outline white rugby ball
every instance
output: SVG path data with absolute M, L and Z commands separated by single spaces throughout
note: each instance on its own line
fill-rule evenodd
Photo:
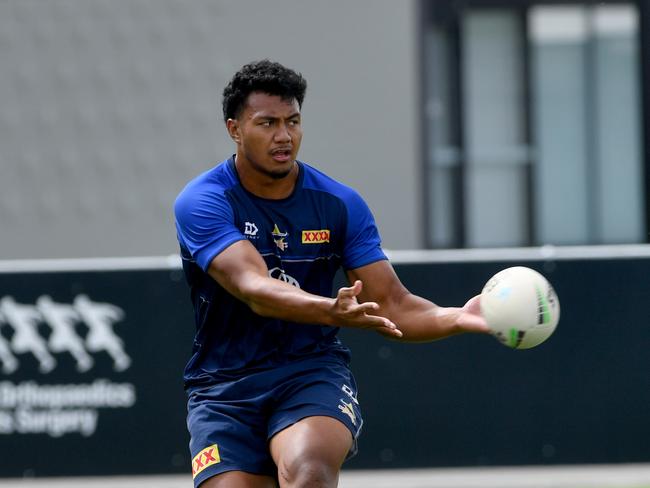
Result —
M 494 336 L 506 346 L 517 349 L 527 349 L 537 346 L 550 337 L 556 328 L 560 317 L 560 307 L 559 300 L 552 286 L 542 274 L 528 267 L 517 266 L 504 269 L 488 280 L 481 293 L 481 311 Z

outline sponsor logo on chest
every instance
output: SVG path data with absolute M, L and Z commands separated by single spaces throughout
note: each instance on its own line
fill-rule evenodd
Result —
M 330 229 L 301 230 L 301 244 L 305 245 L 316 244 L 323 244 L 331 242 L 331 233 Z M 282 251 L 286 251 L 290 245 L 287 241 L 289 233 L 281 230 L 278 225 L 274 223 L 273 228 L 270 232 L 274 243 L 277 248 Z M 245 221 L 244 226 L 243 233 L 246 238 L 250 240 L 255 240 L 259 238 L 259 228 L 256 223 L 249 221 Z
M 301 240 L 302 244 L 315 244 L 330 243 L 330 229 L 321 229 L 319 230 L 302 230 L 302 238 Z
M 247 221 L 245 222 L 244 235 L 246 236 L 250 239 L 253 238 L 257 238 L 258 230 L 258 228 L 256 224 L 252 222 Z

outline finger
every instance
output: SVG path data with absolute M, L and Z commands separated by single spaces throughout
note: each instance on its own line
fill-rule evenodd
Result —
M 375 315 L 380 308 L 379 304 L 375 302 L 364 302 L 362 303 L 356 303 L 348 307 L 345 313 L 350 320 L 359 320 L 366 323 L 363 325 L 366 325 L 374 327 L 382 325 L 388 326 L 393 323 L 388 319 L 381 315 Z
M 379 331 L 390 336 L 398 338 L 404 337 L 402 331 L 397 328 L 397 325 L 390 321 L 386 322 L 383 327 L 376 329 Z
M 480 307 L 481 299 L 481 295 L 477 295 L 468 300 L 465 306 L 465 309 L 470 312 L 473 313 L 479 314 L 481 309 Z
M 468 332 L 487 333 L 491 332 L 491 330 L 484 318 L 478 315 L 472 314 L 464 314 L 460 319 L 460 324 L 463 329 Z
M 356 307 L 354 311 L 363 313 L 374 312 L 380 309 L 379 305 L 375 302 L 365 302 L 360 304 Z
M 471 325 L 474 332 L 483 333 L 489 333 L 492 331 L 491 329 L 485 321 L 481 319 L 481 320 L 476 321 L 476 323 Z
M 376 329 L 376 331 L 385 337 L 394 338 L 399 338 L 403 337 L 403 333 L 398 329 Z
M 397 325 L 388 319 L 384 317 L 372 315 L 367 315 L 366 313 L 365 317 L 367 321 L 368 325 L 374 328 L 378 328 L 387 329 L 393 331 L 398 330 Z
M 338 292 L 338 296 L 343 297 L 354 297 L 358 295 L 361 291 L 362 287 L 362 283 L 360 280 L 356 280 L 352 286 L 348 287 L 344 287 L 340 288 Z
M 403 337 L 403 334 L 401 330 L 397 329 L 389 329 L 389 334 L 395 337 L 399 338 Z
M 397 325 L 392 322 L 387 320 L 387 321 L 382 328 L 378 329 L 379 330 L 384 333 L 388 333 L 390 336 L 397 337 L 402 337 L 403 335 L 402 331 L 397 327 Z

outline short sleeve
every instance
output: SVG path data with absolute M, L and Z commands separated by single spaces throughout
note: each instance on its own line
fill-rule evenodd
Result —
M 177 198 L 174 206 L 177 234 L 180 245 L 185 248 L 203 270 L 207 271 L 213 259 L 226 248 L 237 241 L 246 239 L 240 230 L 235 227 L 233 210 L 225 194 L 217 192 L 196 190 L 188 187 Z
M 368 206 L 358 193 L 351 191 L 346 197 L 345 201 L 348 216 L 343 261 L 343 265 L 345 269 L 354 269 L 378 261 L 388 259 L 381 248 L 381 239 L 373 216 Z

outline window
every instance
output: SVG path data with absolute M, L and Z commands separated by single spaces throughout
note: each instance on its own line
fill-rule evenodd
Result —
M 505 2 L 486 8 L 469 1 L 461 8 L 450 2 L 436 2 L 436 6 L 423 8 L 427 19 L 423 32 L 425 115 L 425 160 L 428 202 L 428 246 L 433 247 L 498 247 L 507 246 L 635 243 L 646 242 L 646 214 L 644 181 L 638 10 L 633 3 L 595 4 L 548 4 Z

